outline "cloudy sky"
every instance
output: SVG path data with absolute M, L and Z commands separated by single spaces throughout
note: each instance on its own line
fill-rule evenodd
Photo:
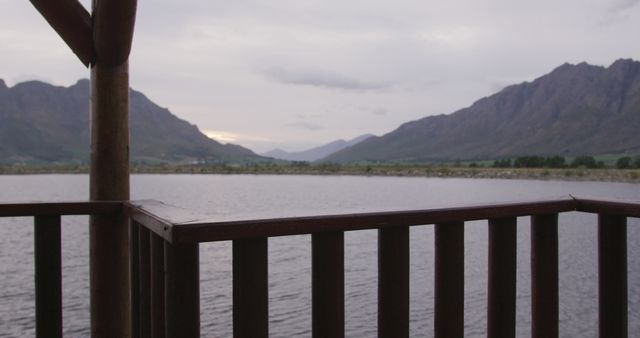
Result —
M 507 85 L 531 80 L 566 62 L 573 63 L 585 62 L 607 66 L 620 57 L 640 60 L 640 0 L 549 0 L 527 1 L 499 0 L 460 0 L 442 1 L 420 0 L 140 0 L 131 61 L 131 86 L 180 117 L 198 125 L 201 130 L 221 141 L 238 143 L 260 152 L 279 147 L 288 150 L 299 150 L 342 138 L 349 139 L 365 133 L 385 134 L 404 122 L 435 114 L 450 113 L 499 90 Z M 22 81 L 36 79 L 67 87 L 89 73 L 26 0 L 0 0 L 0 76 L 10 86 Z

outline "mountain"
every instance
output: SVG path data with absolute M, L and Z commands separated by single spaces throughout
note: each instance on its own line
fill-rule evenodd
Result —
M 60 87 L 37 81 L 31 81 L 17 84 L 12 88 L 7 87 L 4 81 L 0 80 L 0 163 L 47 162 L 80 162 L 87 161 L 89 157 L 89 102 L 90 84 L 89 80 L 81 80 L 69 87 Z M 165 108 L 160 107 L 138 91 L 130 90 L 131 161 L 158 162 L 190 162 L 247 161 L 263 159 L 249 150 L 240 146 L 231 144 L 220 144 L 201 133 L 196 126 L 178 118 Z
M 375 136 L 371 134 L 366 134 L 347 141 L 341 139 L 327 144 L 303 151 L 297 152 L 289 152 L 279 149 L 275 149 L 265 153 L 261 154 L 262 156 L 292 161 L 306 161 L 310 162 L 318 160 L 328 156 L 336 152 L 361 142 L 370 137 Z
M 576 65 L 566 64 L 533 81 L 510 86 L 491 96 L 478 100 L 469 107 L 457 111 L 449 115 L 430 116 L 404 124 L 395 130 L 380 137 L 372 137 L 354 146 L 328 156 L 323 161 L 343 162 L 356 161 L 401 161 L 424 162 L 436 161 L 494 159 L 526 155 L 593 155 L 609 153 L 640 153 L 640 62 L 622 58 L 606 68 L 582 63 Z

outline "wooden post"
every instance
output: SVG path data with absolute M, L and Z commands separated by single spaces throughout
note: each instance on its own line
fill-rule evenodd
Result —
M 409 337 L 409 294 L 410 282 L 409 278 L 410 270 L 409 231 L 409 226 L 394 227 L 379 229 L 378 234 L 378 338 L 396 338 Z
M 129 200 L 129 77 L 128 58 L 131 46 L 136 10 L 136 0 L 93 0 L 93 47 L 95 54 L 94 62 L 91 66 L 91 166 L 90 190 L 91 200 Z M 95 216 L 91 218 L 90 230 L 91 330 L 93 338 L 131 337 L 129 246 L 129 234 L 127 217 L 123 214 L 111 216 Z
M 344 232 L 312 233 L 312 338 L 344 338 L 344 259 Z
M 435 290 L 434 337 L 439 338 L 464 338 L 464 222 L 459 222 L 435 224 Z
M 150 252 L 151 258 L 151 278 L 150 282 L 151 294 L 150 304 L 151 308 L 151 337 L 156 338 L 165 338 L 165 286 L 164 245 L 164 240 L 159 236 L 151 232 Z
M 488 278 L 487 337 L 500 338 L 514 338 L 516 334 L 516 279 L 517 235 L 517 218 L 513 217 L 489 219 L 489 243 Z
M 546 215 L 535 215 L 531 217 L 531 259 L 532 325 L 532 338 L 557 338 L 559 334 L 559 304 L 558 277 L 559 273 L 558 266 L 558 214 L 548 214 Z
M 233 257 L 233 338 L 269 338 L 268 327 L 268 238 L 264 237 L 234 240 L 232 245 Z
M 599 291 L 599 338 L 628 338 L 628 303 L 627 248 L 627 224 L 626 217 L 603 214 L 598 214 L 598 221 Z
M 34 229 L 35 277 L 36 328 L 36 337 L 50 337 L 54 338 L 63 336 L 62 321 L 62 287 L 61 264 L 61 217 L 57 215 L 55 216 L 35 216 Z
M 197 243 L 193 244 L 173 244 L 165 242 L 164 246 L 165 264 L 165 298 L 166 338 L 196 338 L 200 337 L 199 269 L 199 246 Z
M 128 111 L 129 102 L 128 87 L 128 63 L 115 67 L 107 67 L 96 64 L 91 69 L 91 167 L 90 190 L 91 200 L 129 200 L 129 148 Z M 91 217 L 90 234 L 91 327 L 92 337 L 131 337 L 129 288 L 130 284 L 129 263 L 129 234 L 127 218 L 123 215 L 104 215 Z

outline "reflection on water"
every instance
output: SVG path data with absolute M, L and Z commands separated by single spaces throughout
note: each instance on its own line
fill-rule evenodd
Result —
M 640 200 L 640 190 L 637 185 L 614 183 L 558 182 L 514 180 L 478 180 L 421 178 L 291 176 L 139 175 L 132 179 L 133 199 L 154 199 L 223 217 L 268 217 L 409 209 L 557 197 L 570 194 L 633 200 Z M 560 216 L 560 328 L 562 337 L 597 337 L 596 216 L 569 212 Z M 269 239 L 269 256 L 270 334 L 274 337 L 311 337 L 311 295 L 310 236 L 291 236 Z M 26 218 L 0 219 L 0 337 L 34 337 L 32 220 Z M 348 337 L 375 337 L 377 313 L 377 231 L 348 232 L 345 237 L 346 329 Z M 88 233 L 86 217 L 63 217 L 63 310 L 65 335 L 71 337 L 89 336 Z M 206 337 L 231 337 L 231 246 L 229 242 L 201 244 L 201 293 L 202 335 Z M 487 272 L 487 222 L 469 222 L 465 228 L 465 337 L 485 337 Z M 433 337 L 433 226 L 411 227 L 411 309 L 411 337 Z M 88 177 L 84 175 L 44 175 L 40 176 L 0 176 L 0 201 L 49 200 L 83 200 L 88 196 Z M 517 337 L 530 337 L 529 221 L 527 217 L 518 219 Z M 629 220 L 629 332 L 640 332 L 640 315 L 637 310 L 640 302 L 640 266 L 638 242 L 638 220 Z

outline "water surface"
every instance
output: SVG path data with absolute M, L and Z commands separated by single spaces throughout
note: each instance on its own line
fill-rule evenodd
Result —
M 134 175 L 132 179 L 132 199 L 155 199 L 223 218 L 274 217 L 414 209 L 558 197 L 569 194 L 640 201 L 640 186 L 626 183 L 421 178 L 415 177 L 196 175 Z M 567 213 L 560 216 L 560 328 L 562 337 L 597 337 L 597 289 L 596 216 L 579 213 Z M 310 311 L 311 295 L 310 236 L 292 236 L 269 239 L 270 336 L 275 337 L 310 337 L 311 317 Z M 0 219 L 0 337 L 33 337 L 33 254 L 32 221 L 27 218 Z M 377 231 L 358 231 L 345 234 L 346 330 L 348 337 L 375 337 L 377 312 Z M 88 230 L 86 217 L 63 217 L 63 294 L 65 335 L 71 337 L 89 337 L 88 262 Z M 231 247 L 229 242 L 201 244 L 201 304 L 203 337 L 231 337 Z M 465 337 L 484 337 L 486 328 L 487 226 L 485 221 L 468 223 L 465 227 Z M 411 227 L 411 309 L 411 337 L 433 337 L 433 225 Z M 36 175 L 32 176 L 0 176 L 0 201 L 39 201 L 85 200 L 88 195 L 88 175 Z M 517 337 L 530 337 L 529 222 L 527 217 L 518 220 Z M 640 266 L 638 242 L 638 220 L 629 221 L 629 323 L 631 336 L 640 331 L 639 297 L 640 289 Z

